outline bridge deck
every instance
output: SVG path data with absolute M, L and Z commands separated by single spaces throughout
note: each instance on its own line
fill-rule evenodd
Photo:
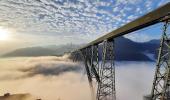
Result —
M 79 50 L 89 47 L 89 46 L 97 44 L 103 42 L 101 41 L 108 39 L 106 40 L 110 40 L 119 36 L 121 36 L 137 30 L 139 30 L 146 27 L 150 26 L 157 23 L 161 22 L 160 20 L 164 17 L 168 15 L 170 15 L 170 2 L 166 4 L 167 5 L 162 6 L 155 10 L 135 20 L 115 30 L 95 40 L 91 42 L 85 46 L 79 49 Z

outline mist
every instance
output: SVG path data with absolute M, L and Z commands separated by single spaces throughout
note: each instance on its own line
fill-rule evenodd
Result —
M 69 60 L 67 55 L 61 57 L 50 56 L 46 57 L 28 57 L 8 58 L 0 59 L 0 64 L 1 68 L 0 73 L 0 89 L 1 87 L 0 96 L 7 92 L 12 94 L 23 93 L 28 93 L 34 96 L 43 100 L 91 100 L 90 90 L 85 71 L 83 63 L 76 63 Z M 143 100 L 143 96 L 149 94 L 151 90 L 153 77 L 154 73 L 155 65 L 153 62 L 116 62 L 116 90 L 117 100 Z
M 155 66 L 156 66 L 155 63 L 151 62 L 117 62 L 116 67 L 116 80 L 117 100 L 143 100 L 143 96 L 147 95 L 151 93 L 152 82 L 153 82 Z

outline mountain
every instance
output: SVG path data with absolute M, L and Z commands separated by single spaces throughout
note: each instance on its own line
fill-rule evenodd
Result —
M 26 48 L 21 48 L 13 51 L 6 54 L 2 55 L 2 57 L 12 57 L 21 56 L 19 57 L 23 56 L 21 57 L 26 56 L 30 56 L 28 57 L 33 56 L 45 56 L 54 55 L 55 53 L 55 51 L 53 50 L 41 47 L 28 47 Z
M 154 61 L 152 60 L 156 59 L 157 51 L 156 51 L 159 47 L 159 40 L 152 40 L 147 42 L 141 43 L 136 42 L 132 41 L 129 39 L 123 37 L 119 37 L 115 39 L 115 59 L 119 61 Z M 152 59 L 150 55 L 153 55 L 153 57 Z
M 62 55 L 67 52 L 69 52 L 79 47 L 79 45 L 67 44 L 69 45 L 63 45 L 59 46 L 53 45 L 44 46 L 40 47 L 41 46 L 37 47 L 32 47 L 20 48 L 5 54 L 1 55 L 1 57 L 29 57 L 44 56 L 57 56 Z
M 159 48 L 159 42 L 161 41 L 157 40 L 153 40 L 146 42 L 141 43 L 132 41 L 132 40 L 122 37 L 119 37 L 115 39 L 115 51 L 114 49 L 115 56 L 115 60 L 118 61 L 155 61 L 157 56 L 156 57 L 157 53 L 157 49 Z M 99 60 L 101 60 L 102 52 L 102 45 L 100 45 L 99 48 Z M 79 59 L 81 58 L 77 56 L 78 60 Z M 73 59 L 74 57 L 75 56 L 70 57 Z
M 147 42 L 141 43 L 135 42 L 131 40 L 124 37 L 119 37 L 115 39 L 115 59 L 118 61 L 154 61 L 156 58 L 157 50 L 159 47 L 159 40 L 152 40 Z M 66 45 L 59 45 L 61 46 L 52 45 L 40 47 L 36 47 L 20 48 L 16 50 L 3 55 L 1 56 L 4 57 L 9 57 L 26 56 L 41 56 L 62 55 L 66 52 L 69 52 L 74 50 L 78 48 L 83 45 L 78 45 L 68 44 Z M 103 47 L 100 47 L 100 53 L 102 49 L 101 48 Z M 101 54 L 100 57 L 101 59 Z

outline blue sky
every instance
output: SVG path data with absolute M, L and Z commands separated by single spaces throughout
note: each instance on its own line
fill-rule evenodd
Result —
M 74 43 L 86 43 L 95 39 L 123 25 L 149 12 L 170 1 L 170 0 L 0 0 L 0 26 L 6 29 L 13 30 L 10 35 L 12 39 L 4 42 L 13 46 L 18 47 L 55 44 L 57 45 L 61 44 Z M 145 29 L 141 30 L 125 36 L 135 41 L 141 42 L 148 41 L 152 39 L 157 39 L 160 37 L 160 33 L 161 25 L 156 25 Z M 0 48 L 5 48 L 5 47 L 1 45 Z M 139 38 L 139 35 L 145 38 Z M 2 41 L 0 44 L 3 44 Z

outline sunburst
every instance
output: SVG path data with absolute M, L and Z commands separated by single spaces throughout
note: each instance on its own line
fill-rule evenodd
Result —
M 1 42 L 3 40 L 8 40 L 9 38 L 9 30 L 4 28 L 0 27 L 0 38 Z

